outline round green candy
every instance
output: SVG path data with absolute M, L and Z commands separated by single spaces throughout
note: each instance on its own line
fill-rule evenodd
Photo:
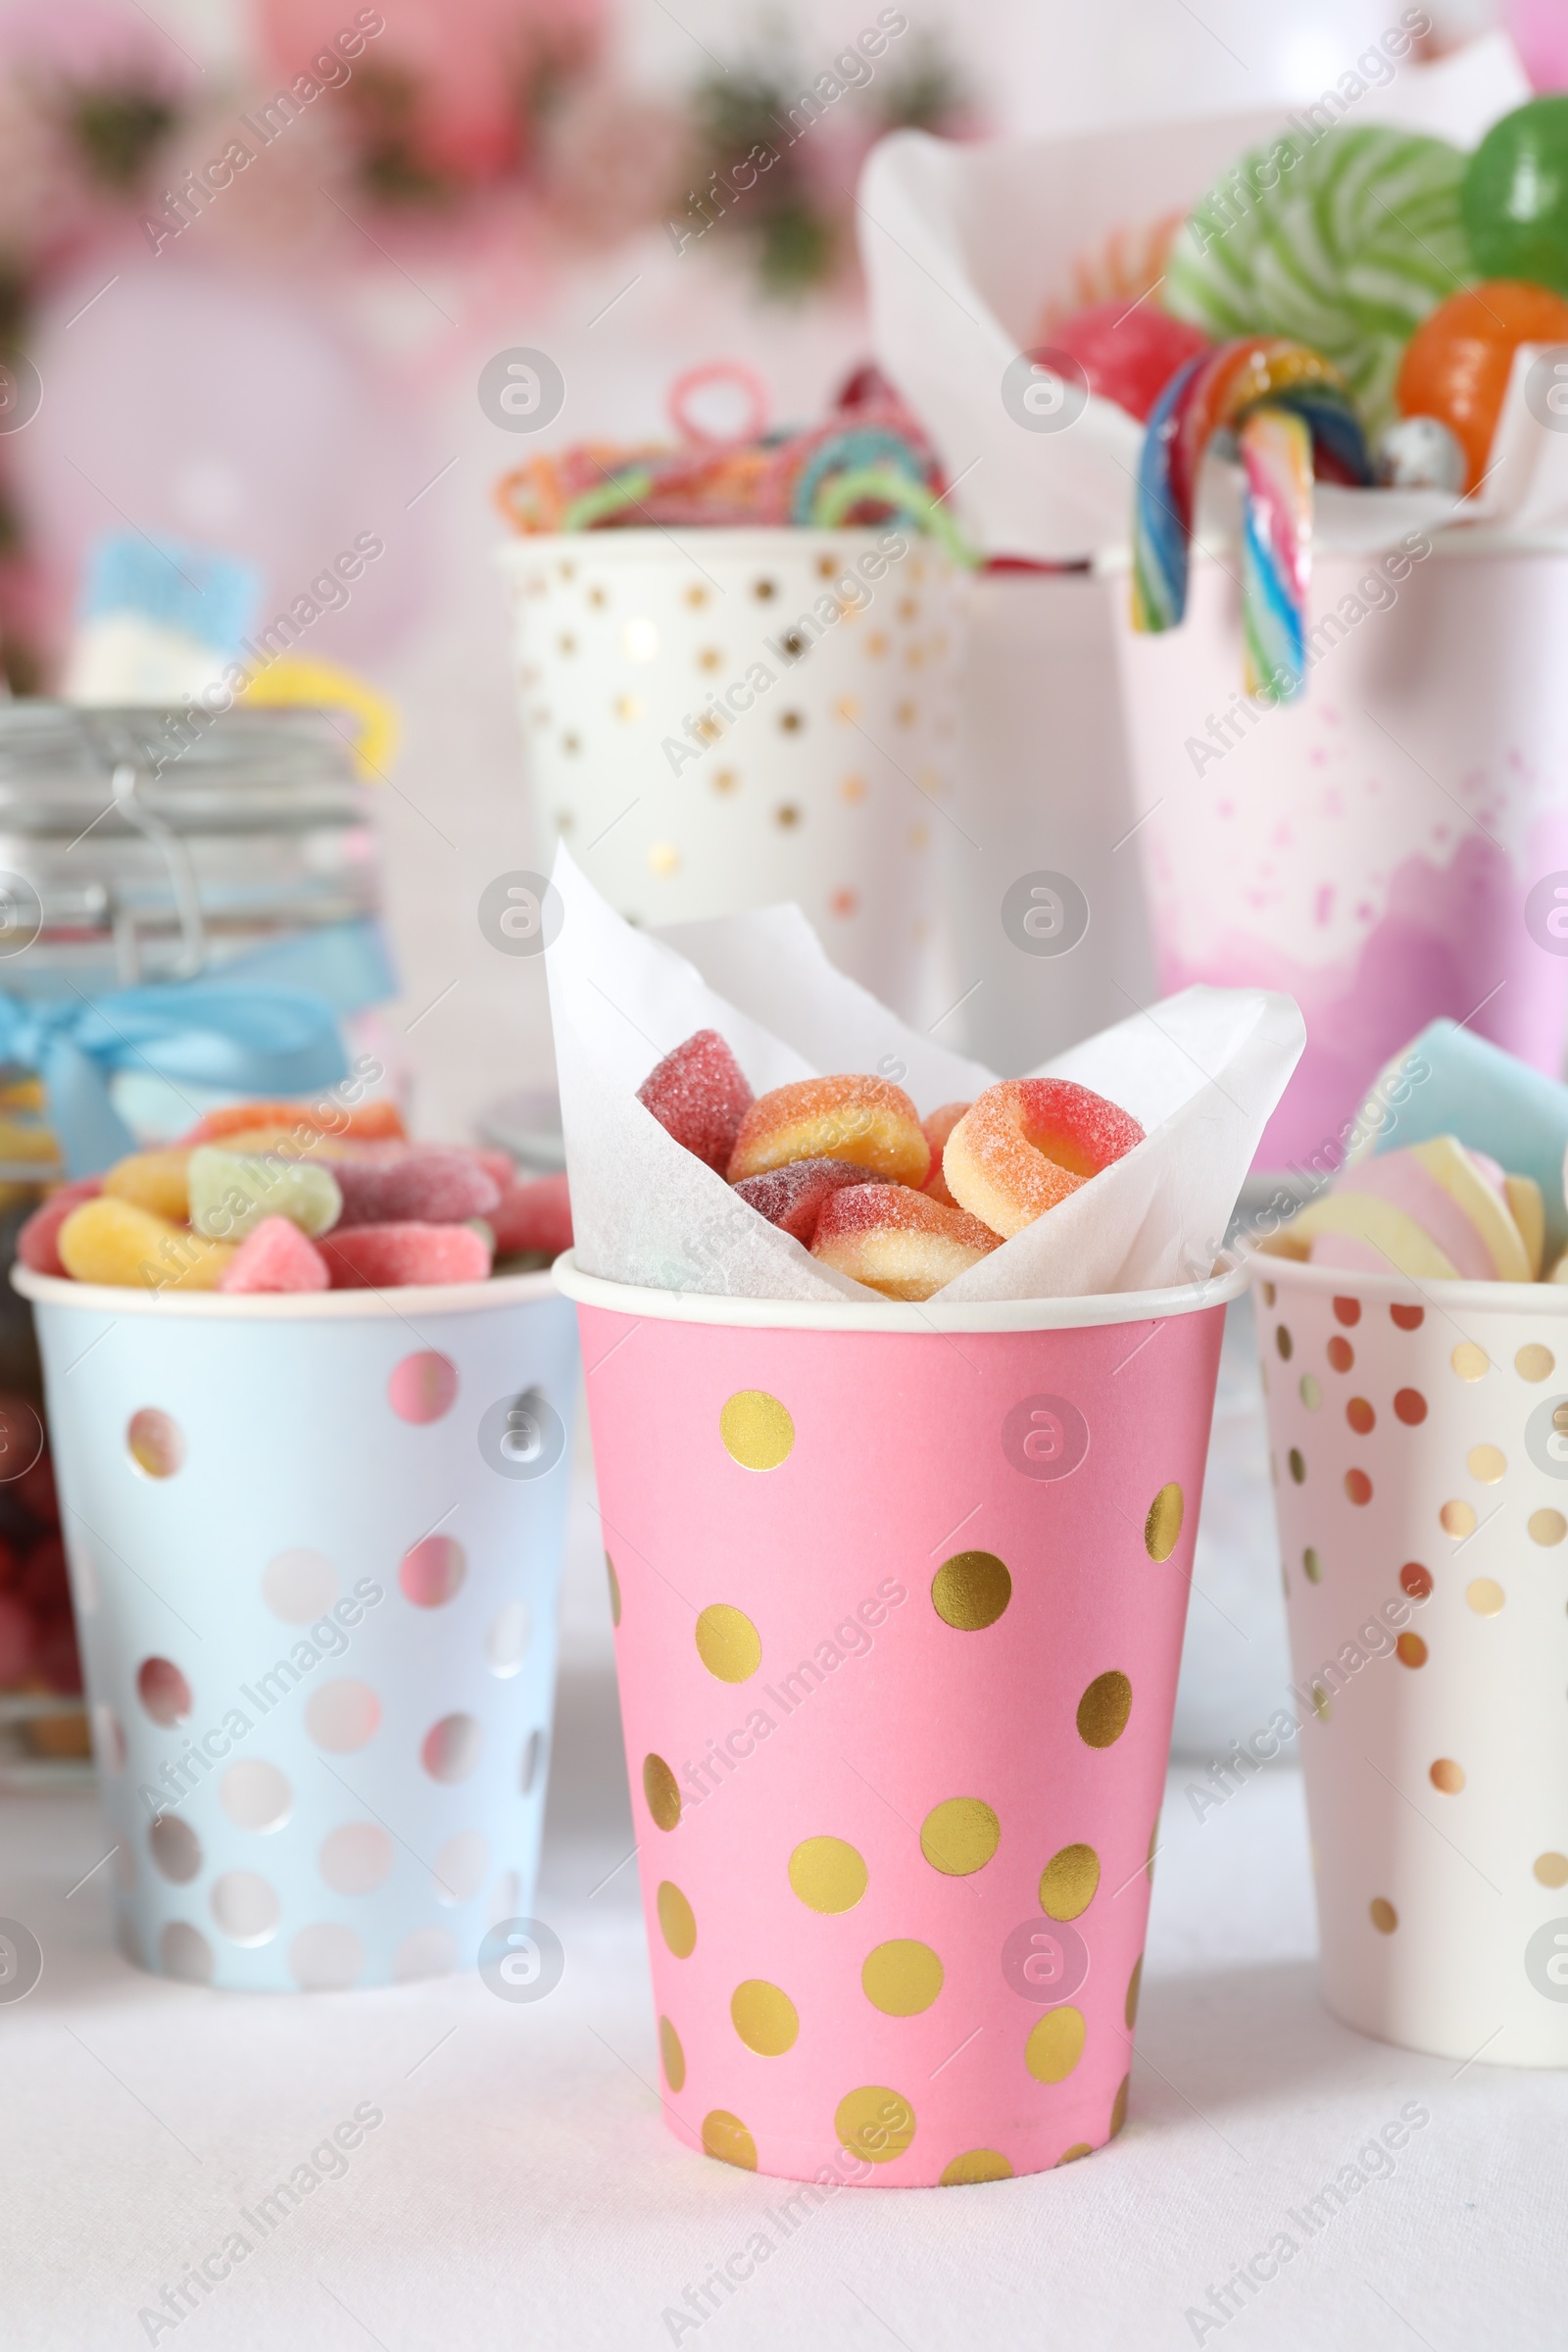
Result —
M 1524 279 L 1568 295 L 1568 94 L 1538 97 L 1501 119 L 1489 131 L 1469 161 L 1461 190 L 1462 217 L 1474 262 L 1483 278 Z
M 187 1167 L 190 1225 L 208 1239 L 242 1241 L 267 1217 L 282 1215 L 313 1239 L 334 1227 L 342 1211 L 341 1190 L 326 1165 L 314 1159 L 287 1157 L 280 1152 L 241 1153 L 203 1145 L 191 1152 Z

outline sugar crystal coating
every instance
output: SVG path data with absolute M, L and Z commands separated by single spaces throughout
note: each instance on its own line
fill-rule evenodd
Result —
M 974 1216 L 934 1201 L 929 1196 L 899 1185 L 870 1184 L 834 1193 L 822 1208 L 812 1246 L 812 1254 L 892 1299 L 924 1300 L 1000 1246 L 999 1237 Z
M 58 1232 L 76 1206 L 100 1194 L 102 1180 L 93 1176 L 61 1186 L 24 1222 L 17 1237 L 17 1257 L 30 1270 L 57 1278 L 68 1278 L 68 1270 L 59 1255 Z
M 242 1242 L 265 1221 L 283 1216 L 309 1236 L 318 1236 L 338 1222 L 343 1200 L 332 1170 L 311 1155 L 287 1153 L 249 1154 L 206 1144 L 189 1152 L 186 1170 L 189 1221 L 195 1230 L 212 1238 Z
M 566 1175 L 563 1174 L 508 1183 L 496 1207 L 485 1215 L 494 1235 L 498 1257 L 529 1252 L 553 1258 L 571 1246 L 573 1236 Z
M 385 1151 L 333 1159 L 332 1172 L 343 1200 L 339 1227 L 411 1223 L 433 1225 L 460 1224 L 473 1216 L 489 1217 L 501 1200 L 501 1187 L 474 1155 L 460 1149 L 434 1146 L 393 1147 Z
M 860 1186 L 874 1182 L 870 1171 L 849 1161 L 818 1157 L 794 1162 L 740 1181 L 734 1191 L 771 1224 L 790 1234 L 806 1248 L 810 1246 L 824 1204 L 832 1194 L 847 1186 Z
M 930 1152 L 913 1102 L 903 1089 L 881 1078 L 858 1075 L 835 1075 L 795 1082 L 769 1092 L 752 1104 L 740 1128 L 728 1171 L 732 1184 L 793 1161 L 821 1156 L 850 1161 L 864 1167 L 879 1180 L 920 1187 L 929 1173 Z
M 1146 1139 L 1141 1124 L 1108 1100 L 1071 1081 L 1056 1079 L 1006 1080 L 984 1091 L 955 1127 L 944 1151 L 944 1175 L 956 1201 L 1004 1238 L 1011 1238 Z
M 381 1288 L 483 1281 L 489 1276 L 491 1262 L 490 1244 L 469 1225 L 401 1222 L 337 1228 L 319 1243 L 335 1289 Z
M 970 1107 L 969 1102 L 956 1102 L 941 1105 L 921 1122 L 931 1155 L 931 1168 L 923 1189 L 929 1197 L 946 1206 L 958 1207 L 947 1184 L 943 1167 L 943 1156 L 947 1142 L 954 1128 Z
M 331 1278 L 323 1256 L 298 1225 L 285 1215 L 266 1216 L 252 1229 L 224 1269 L 218 1287 L 228 1294 L 294 1293 L 326 1290 Z
M 637 1099 L 679 1144 L 722 1176 L 727 1170 L 739 1129 L 753 1102 L 752 1091 L 726 1041 L 713 1029 L 696 1031 L 662 1060 L 639 1088 Z

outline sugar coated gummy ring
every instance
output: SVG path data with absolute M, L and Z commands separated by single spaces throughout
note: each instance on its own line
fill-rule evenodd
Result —
M 825 1156 L 866 1168 L 883 1181 L 920 1188 L 930 1171 L 930 1151 L 913 1102 L 899 1086 L 875 1077 L 845 1075 L 808 1079 L 773 1090 L 754 1102 L 742 1120 L 727 1173 L 731 1184 L 801 1159 Z
M 834 1192 L 821 1208 L 811 1248 L 813 1256 L 895 1300 L 925 1300 L 1000 1246 L 997 1235 L 973 1216 L 942 1204 L 901 1184 L 867 1184 Z
M 1090 1090 L 1064 1079 L 1006 1080 L 983 1092 L 955 1127 L 945 1148 L 943 1166 L 948 1187 L 960 1207 L 1008 1240 L 1146 1139 L 1142 1127 L 1128 1113 Z

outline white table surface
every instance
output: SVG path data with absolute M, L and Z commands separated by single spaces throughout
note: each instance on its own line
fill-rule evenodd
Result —
M 216 2352 L 501 2347 L 850 2348 L 1053 2345 L 1151 2352 L 1200 2341 L 1318 2352 L 1460 2352 L 1561 2344 L 1567 2084 L 1561 2078 L 1421 2058 L 1362 2038 L 1328 2018 L 1315 1996 L 1309 1870 L 1299 1777 L 1279 1767 L 1200 1823 L 1182 1794 L 1193 1766 L 1173 1770 L 1154 1888 L 1130 2121 L 1111 2147 L 1062 2172 L 960 2190 L 845 2190 L 786 2231 L 770 2217 L 790 2187 L 688 2155 L 661 2127 L 653 2023 L 633 1867 L 611 1874 L 632 1846 L 612 1681 L 591 1662 L 564 1672 L 546 1860 L 535 1909 L 563 1937 L 567 1970 L 557 1991 L 535 2006 L 498 2001 L 471 1974 L 365 1993 L 255 1997 L 188 1987 L 139 1974 L 113 1949 L 107 1868 L 71 1890 L 107 1849 L 90 1796 L 24 1796 L 0 1803 L 0 1912 L 30 1924 L 45 1952 L 44 1980 L 24 2001 L 0 2008 L 0 2338 L 11 2352 L 57 2346 L 107 2352 L 153 2340 L 137 2315 L 363 2102 L 384 2117 L 348 2161 L 160 2342 Z M 1430 2114 L 1396 2162 L 1309 2239 L 1290 2216 L 1410 2101 Z M 1284 2230 L 1298 2249 L 1246 2310 L 1200 2329 L 1185 2315 Z M 702 2325 L 675 2325 L 686 2291 L 761 2230 L 774 2250 Z

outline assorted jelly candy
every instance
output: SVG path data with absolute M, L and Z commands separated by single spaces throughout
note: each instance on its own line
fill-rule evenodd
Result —
M 1208 332 L 1150 303 L 1135 303 L 1119 296 L 1075 313 L 1053 326 L 1040 342 L 1044 350 L 1063 353 L 1081 367 L 1092 394 L 1115 403 L 1139 421 L 1146 421 L 1163 388 L 1180 368 L 1209 346 Z
M 732 1184 L 795 1160 L 820 1157 L 852 1161 L 883 1181 L 920 1187 L 929 1173 L 930 1152 L 913 1102 L 902 1088 L 878 1076 L 839 1075 L 797 1081 L 774 1090 L 754 1102 L 741 1125 L 727 1171 Z
M 960 1209 L 948 1208 L 921 1192 L 898 1184 L 870 1183 L 834 1191 L 822 1206 L 811 1245 L 811 1255 L 892 1299 L 923 1301 L 1002 1245 L 996 1231 Z
M 722 1176 L 727 1171 L 744 1117 L 753 1103 L 753 1093 L 728 1045 L 715 1030 L 706 1029 L 694 1033 L 661 1061 L 638 1090 L 637 1099 L 680 1145 Z
M 1470 465 L 1464 448 L 1450 427 L 1434 416 L 1413 415 L 1399 417 L 1380 435 L 1375 454 L 1375 468 L 1378 482 L 1385 487 L 1441 490 L 1458 497 L 1465 489 Z
M 1410 339 L 1397 379 L 1397 401 L 1406 417 L 1436 418 L 1448 427 L 1463 449 L 1466 462 L 1464 488 L 1472 492 L 1485 474 L 1516 350 L 1523 344 L 1568 343 L 1568 301 L 1537 284 L 1501 278 L 1460 291 L 1439 306 Z
M 173 1222 L 182 1223 L 188 1218 L 187 1182 L 188 1152 L 180 1148 L 140 1152 L 125 1157 L 110 1168 L 100 1181 L 103 1194 L 126 1200 Z
M 103 1195 L 76 1205 L 59 1228 L 56 1247 L 67 1273 L 75 1281 L 118 1287 L 193 1290 L 215 1289 L 234 1252 L 232 1244 L 207 1239 L 129 1201 Z
M 390 1148 L 384 1159 L 379 1153 L 339 1157 L 333 1161 L 333 1177 L 341 1193 L 341 1228 L 384 1224 L 458 1224 L 473 1216 L 489 1217 L 501 1199 L 501 1187 L 472 1153 L 456 1148 L 415 1145 Z
M 967 1102 L 955 1102 L 941 1106 L 921 1122 L 931 1155 L 931 1164 L 924 1188 L 928 1196 L 946 1206 L 955 1207 L 958 1205 L 948 1187 L 942 1165 L 945 1148 L 954 1128 L 971 1105 Z
M 18 1259 L 32 1271 L 57 1278 L 67 1277 L 67 1270 L 58 1252 L 58 1236 L 62 1225 L 79 1203 L 99 1196 L 102 1188 L 101 1178 L 91 1177 L 61 1185 L 23 1224 L 17 1236 L 16 1252 Z
M 318 1246 L 328 1267 L 332 1289 L 393 1288 L 414 1285 L 467 1283 L 488 1279 L 493 1254 L 489 1241 L 471 1225 L 402 1222 L 335 1228 Z
M 316 1156 L 247 1155 L 213 1145 L 203 1145 L 188 1153 L 188 1218 L 194 1230 L 211 1238 L 242 1242 L 264 1223 L 287 1218 L 305 1235 L 318 1236 L 335 1225 L 343 1209 L 343 1198 L 333 1172 Z
M 1244 155 L 1198 205 L 1172 246 L 1162 292 L 1164 307 L 1217 338 L 1269 335 L 1297 338 L 1339 364 L 1368 422 L 1378 427 L 1393 414 L 1395 381 L 1404 344 L 1432 310 L 1474 273 L 1459 206 L 1467 159 L 1443 140 L 1381 125 L 1342 123 L 1317 136 L 1297 130 Z
M 325 1260 L 300 1226 L 287 1215 L 267 1215 L 248 1232 L 220 1277 L 219 1288 L 226 1293 L 291 1293 L 326 1290 L 332 1280 Z
M 738 1181 L 734 1190 L 764 1218 L 808 1249 L 812 1243 L 821 1211 L 830 1195 L 846 1187 L 873 1183 L 870 1170 L 849 1161 L 823 1157 L 813 1157 L 792 1162 Z
M 1398 1272 L 1415 1278 L 1527 1282 L 1540 1275 L 1544 1213 L 1539 1189 L 1528 1179 L 1509 1178 L 1490 1156 L 1446 1135 L 1366 1158 L 1344 1172 L 1331 1190 L 1302 1208 L 1274 1245 L 1279 1253 L 1352 1272 Z
M 1045 1078 L 1005 1081 L 984 1091 L 951 1132 L 944 1153 L 944 1176 L 958 1205 L 1004 1238 L 1011 1238 L 1146 1139 L 1142 1125 L 1106 1099 L 1071 1081 Z
M 396 1103 L 381 1098 L 351 1106 L 328 1102 L 311 1104 L 272 1100 L 253 1100 L 207 1112 L 181 1140 L 186 1146 L 212 1142 L 229 1142 L 238 1136 L 267 1131 L 282 1136 L 306 1133 L 364 1141 L 393 1141 L 406 1139 L 405 1125 Z
M 484 1216 L 493 1234 L 497 1257 L 530 1254 L 549 1261 L 570 1247 L 573 1239 L 567 1178 L 563 1174 L 521 1181 L 510 1181 L 504 1188 L 497 1205 Z
M 1462 216 L 1475 268 L 1488 277 L 1526 279 L 1568 295 L 1568 96 L 1555 95 L 1536 98 L 1494 122 L 1469 160 L 1460 192 Z

